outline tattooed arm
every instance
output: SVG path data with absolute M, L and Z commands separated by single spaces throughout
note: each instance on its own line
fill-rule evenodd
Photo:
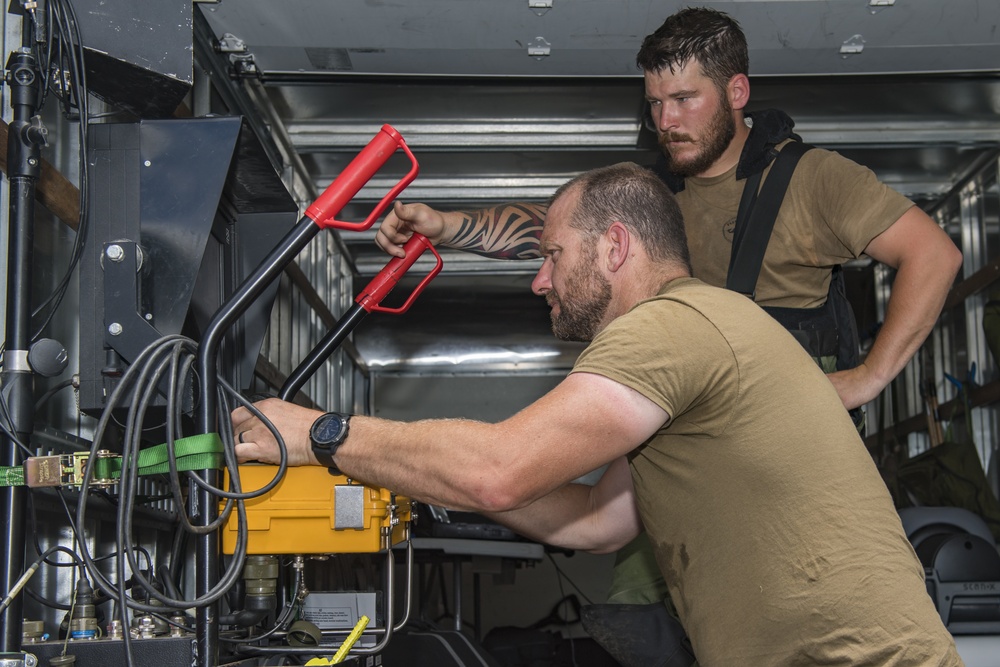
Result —
M 520 202 L 504 204 L 482 210 L 441 212 L 422 204 L 402 204 L 398 200 L 381 225 L 376 236 L 376 243 L 389 254 L 399 257 L 403 256 L 402 247 L 414 231 L 423 234 L 434 244 L 500 259 L 534 259 L 540 257 L 538 246 L 547 205 Z

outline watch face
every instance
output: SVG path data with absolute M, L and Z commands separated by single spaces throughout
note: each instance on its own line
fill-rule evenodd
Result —
M 343 435 L 346 428 L 346 423 L 344 419 L 338 415 L 334 414 L 326 414 L 315 421 L 313 425 L 311 434 L 313 441 L 322 444 L 329 444 L 337 442 Z

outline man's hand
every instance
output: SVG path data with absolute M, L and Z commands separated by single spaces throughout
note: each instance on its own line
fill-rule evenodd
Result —
M 828 378 L 834 386 L 846 409 L 850 410 L 864 405 L 875 398 L 880 393 L 884 386 L 880 380 L 872 375 L 868 367 L 863 363 L 854 368 L 827 374 Z
M 422 234 L 435 245 L 439 244 L 445 231 L 446 221 L 442 213 L 423 204 L 402 204 L 398 199 L 381 224 L 375 238 L 376 244 L 388 254 L 401 258 L 406 257 L 403 247 L 414 232 Z
M 274 398 L 269 398 L 254 404 L 272 423 L 281 435 L 285 443 L 288 454 L 288 466 L 312 465 L 320 465 L 312 453 L 309 431 L 312 424 L 323 413 Z M 278 444 L 269 428 L 244 407 L 239 407 L 230 414 L 236 445 L 236 454 L 239 462 L 255 461 L 277 465 L 280 460 Z

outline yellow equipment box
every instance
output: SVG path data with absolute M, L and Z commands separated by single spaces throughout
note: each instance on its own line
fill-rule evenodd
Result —
M 364 553 L 375 553 L 406 540 L 412 515 L 410 499 L 392 494 L 387 490 L 348 482 L 346 476 L 332 476 L 324 466 L 287 467 L 285 477 L 267 494 L 245 502 L 248 533 L 247 553 L 254 555 Z M 241 486 L 244 493 L 264 487 L 275 475 L 278 466 L 256 464 L 239 465 Z M 223 551 L 228 555 L 234 553 L 237 537 L 238 517 L 235 506 L 222 532 Z M 229 488 L 227 472 L 224 487 Z

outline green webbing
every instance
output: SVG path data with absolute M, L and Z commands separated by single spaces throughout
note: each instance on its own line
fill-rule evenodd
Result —
M 183 471 L 213 469 L 222 469 L 224 460 L 221 438 L 215 433 L 187 437 L 174 441 L 174 451 L 177 471 Z M 138 475 L 149 475 L 169 472 L 168 452 L 166 443 L 140 450 Z M 92 473 L 92 480 L 120 479 L 122 467 L 122 457 L 117 455 L 95 457 Z M 0 465 L 0 486 L 23 486 L 26 482 L 23 466 L 4 467 Z
M 25 484 L 24 471 L 22 467 L 18 466 L 16 467 L 0 467 L 0 486 L 6 487 L 9 486 L 21 486 Z
M 177 471 L 181 471 L 223 468 L 222 443 L 219 435 L 211 432 L 174 441 L 174 451 Z M 140 451 L 138 463 L 138 475 L 146 475 L 169 472 L 167 444 L 163 443 Z M 120 477 L 122 466 L 122 459 L 118 456 L 95 459 L 93 470 L 93 478 L 102 479 L 116 479 Z

